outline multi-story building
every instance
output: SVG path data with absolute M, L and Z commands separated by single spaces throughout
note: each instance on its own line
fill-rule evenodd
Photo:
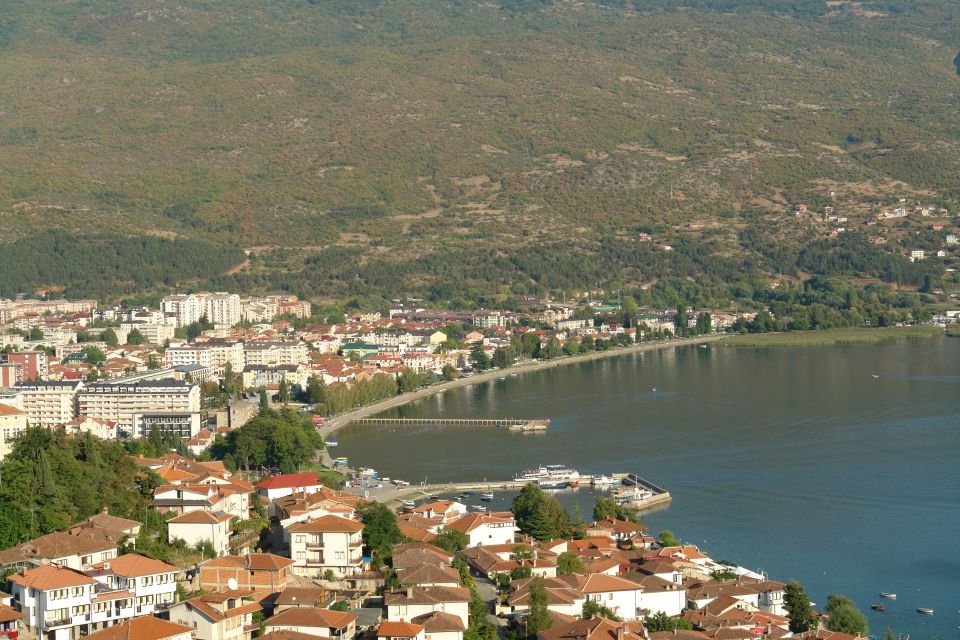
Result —
M 295 365 L 307 362 L 308 346 L 302 342 L 249 342 L 244 345 L 245 365 Z
M 134 416 L 138 414 L 151 414 L 194 413 L 200 411 L 200 391 L 199 386 L 189 382 L 165 379 L 118 383 L 96 383 L 83 388 L 77 395 L 78 410 L 80 415 L 94 417 L 115 422 L 119 429 L 132 433 L 134 428 Z
M 242 384 L 245 389 L 278 385 L 284 382 L 290 387 L 305 386 L 311 372 L 304 366 L 291 364 L 285 365 L 253 365 L 247 364 L 244 369 L 242 375 Z
M 214 367 L 214 356 L 210 349 L 200 346 L 196 346 L 187 344 L 180 346 L 170 346 L 164 352 L 164 365 L 169 368 L 187 365 L 200 365 L 206 367 Z
M 208 294 L 201 294 L 203 300 L 205 312 L 204 313 L 209 321 L 215 325 L 220 326 L 232 327 L 242 321 L 242 308 L 239 295 L 222 292 Z
M 326 608 L 296 607 L 284 610 L 264 622 L 264 628 L 268 633 L 289 632 L 292 638 L 302 637 L 307 638 L 327 638 L 333 640 L 353 640 L 356 630 L 356 614 L 331 610 Z
M 129 331 L 138 330 L 149 344 L 161 345 L 175 337 L 175 330 L 173 326 L 161 323 L 141 322 L 135 322 L 130 321 L 121 323 L 121 328 Z
M 197 296 L 190 294 L 184 295 L 173 295 L 164 297 L 161 303 L 161 309 L 165 315 L 173 319 L 175 326 L 180 327 L 188 325 L 198 321 L 203 314 L 204 310 L 200 300 Z
M 8 405 L 0 403 L 0 462 L 12 452 L 14 441 L 27 427 L 27 415 L 24 411 Z
M 23 366 L 16 363 L 0 363 L 0 388 L 12 388 L 16 383 L 24 381 Z
M 19 626 L 20 622 L 25 616 L 12 607 L 12 597 L 0 591 L 0 638 L 15 640 L 19 637 Z
M 12 352 L 7 355 L 7 363 L 18 364 L 22 367 L 22 379 L 25 381 L 32 381 L 46 379 L 48 376 L 48 362 L 47 353 L 40 351 L 22 351 L 18 352 Z
M 229 363 L 234 372 L 238 373 L 243 370 L 245 363 L 244 346 L 243 342 L 223 339 L 211 339 L 199 344 L 211 353 L 212 368 L 221 370 Z
M 362 565 L 362 537 L 363 525 L 356 521 L 332 515 L 327 515 L 311 521 L 299 522 L 288 527 L 290 538 L 290 553 L 294 562 L 293 571 L 298 575 L 310 577 L 319 577 L 329 570 L 338 576 L 347 576 L 360 572 Z
M 51 427 L 73 420 L 77 414 L 77 395 L 84 385 L 82 381 L 25 381 L 14 386 L 17 396 L 17 407 L 27 413 L 27 422 L 33 426 Z
M 84 573 L 98 582 L 109 592 L 122 594 L 133 598 L 134 615 L 139 616 L 153 614 L 167 609 L 176 602 L 176 585 L 179 568 L 161 561 L 134 553 L 130 553 L 93 566 Z
M 152 412 L 148 413 L 138 413 L 132 414 L 130 435 L 134 437 L 147 437 L 155 427 L 160 433 L 172 433 L 187 441 L 194 437 L 201 431 L 201 416 L 199 412 Z

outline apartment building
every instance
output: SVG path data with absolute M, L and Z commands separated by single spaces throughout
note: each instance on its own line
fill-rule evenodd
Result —
M 198 365 L 210 368 L 214 367 L 214 355 L 210 349 L 200 346 L 186 344 L 179 346 L 171 346 L 166 349 L 164 353 L 164 365 L 169 368 L 190 365 Z
M 201 431 L 201 416 L 199 412 L 152 412 L 148 413 L 136 413 L 131 416 L 132 427 L 130 433 L 134 437 L 147 437 L 154 427 L 161 433 L 173 433 L 185 440 L 195 437 Z
M 295 365 L 307 362 L 308 346 L 302 342 L 279 342 L 275 341 L 265 342 L 249 342 L 244 345 L 245 365 Z
M 6 358 L 8 363 L 21 365 L 22 371 L 22 380 L 27 381 L 43 380 L 47 378 L 49 374 L 47 353 L 40 351 L 21 351 L 8 353 Z
M 145 380 L 121 383 L 96 383 L 85 387 L 77 394 L 78 414 L 115 422 L 119 429 L 132 433 L 134 428 L 134 416 L 139 414 L 190 413 L 200 412 L 200 391 L 199 386 L 189 382 L 172 380 Z
M 298 575 L 309 577 L 321 577 L 328 569 L 338 576 L 347 576 L 359 572 L 362 567 L 362 537 L 363 525 L 359 522 L 333 515 L 326 515 L 311 521 L 299 522 L 288 527 L 290 542 L 290 554 L 294 562 L 293 572 Z
M 239 295 L 222 292 L 208 294 L 202 294 L 206 317 L 213 325 L 231 327 L 241 322 L 243 318 L 242 313 L 242 308 Z
M 161 345 L 175 337 L 175 327 L 159 322 L 143 322 L 130 321 L 121 323 L 121 328 L 128 331 L 137 330 L 142 334 L 148 343 L 156 345 Z
M 12 452 L 15 439 L 27 428 L 27 415 L 24 411 L 8 405 L 0 403 L 0 462 Z
M 218 370 L 222 369 L 229 363 L 236 374 L 242 371 L 245 365 L 244 346 L 243 342 L 218 338 L 214 338 L 198 343 L 198 346 L 207 349 L 211 355 L 211 366 Z
M 84 386 L 82 381 L 26 381 L 17 384 L 13 387 L 17 395 L 17 407 L 27 413 L 27 421 L 31 426 L 51 427 L 71 421 L 77 416 L 77 394 Z
M 190 294 L 182 295 L 173 295 L 164 297 L 161 302 L 161 309 L 166 316 L 173 319 L 175 326 L 180 327 L 188 325 L 198 321 L 203 314 L 204 310 L 200 300 L 197 296 Z
M 210 560 L 199 567 L 199 588 L 207 591 L 225 590 L 232 584 L 243 589 L 249 589 L 260 592 L 275 593 L 286 590 L 289 574 L 289 568 L 294 562 L 288 558 L 269 553 L 252 553 L 244 555 L 231 555 Z
M 105 587 L 108 592 L 122 594 L 133 599 L 132 605 L 136 616 L 150 615 L 167 609 L 176 602 L 176 586 L 179 569 L 175 566 L 158 560 L 134 553 L 129 553 L 93 566 L 84 573 Z

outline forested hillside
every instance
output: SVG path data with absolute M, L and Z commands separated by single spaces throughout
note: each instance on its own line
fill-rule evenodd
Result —
M 903 257 L 913 248 L 938 249 L 960 210 L 960 1 L 854 2 L 843 0 L 609 0 L 585 3 L 562 0 L 389 0 L 208 3 L 198 0 L 66 1 L 25 0 L 0 7 L 0 295 L 63 287 L 70 293 L 111 297 L 149 289 L 214 285 L 240 291 L 287 290 L 316 299 L 411 294 L 466 301 L 506 293 L 641 287 L 651 301 L 750 299 L 776 281 L 790 284 L 818 275 L 924 289 L 955 286 L 948 256 L 915 264 Z M 942 232 L 906 219 L 876 224 L 876 215 L 902 200 L 936 210 Z

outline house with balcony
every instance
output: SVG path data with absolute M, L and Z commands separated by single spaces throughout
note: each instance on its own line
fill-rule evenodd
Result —
M 346 612 L 341 612 L 323 608 L 309 607 L 293 607 L 283 611 L 266 620 L 263 627 L 268 632 L 284 631 L 302 633 L 312 637 L 327 638 L 334 640 L 352 640 L 356 631 L 356 615 Z
M 167 609 L 176 602 L 176 586 L 179 569 L 173 565 L 135 553 L 130 553 L 118 557 L 112 560 L 95 565 L 84 573 L 98 581 L 109 592 L 127 592 L 133 597 L 136 616 L 150 615 Z
M 359 572 L 362 567 L 362 537 L 363 525 L 356 521 L 333 515 L 327 515 L 313 520 L 295 523 L 286 529 L 289 535 L 291 557 L 294 561 L 293 570 L 295 574 L 307 577 L 322 577 L 328 570 L 338 577 L 348 576 Z
M 212 545 L 217 556 L 229 554 L 232 516 L 224 512 L 193 511 L 167 520 L 169 540 L 180 539 L 184 541 L 190 546 L 194 546 L 201 542 L 209 541 Z
M 71 640 L 82 633 L 88 633 L 95 629 L 93 605 L 96 594 L 97 581 L 76 570 L 52 565 L 43 565 L 32 569 L 23 570 L 9 577 L 14 605 L 23 615 L 24 626 L 34 635 L 45 640 Z M 116 618 L 133 616 L 131 609 L 122 610 L 118 607 L 115 611 L 112 607 L 108 613 L 116 613 Z M 98 617 L 102 623 L 108 622 L 107 616 L 101 613 Z

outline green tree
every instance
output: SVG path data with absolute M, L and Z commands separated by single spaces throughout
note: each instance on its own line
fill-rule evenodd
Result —
M 827 626 L 830 630 L 853 635 L 866 635 L 868 631 L 867 617 L 855 606 L 852 600 L 842 595 L 829 595 L 826 610 L 829 617 Z
M 278 401 L 286 405 L 289 401 L 289 388 L 287 382 L 284 377 L 279 384 L 278 395 Z
M 663 612 L 659 612 L 645 617 L 644 625 L 648 632 L 659 632 L 664 631 L 668 632 L 676 630 L 693 630 L 693 625 L 689 621 L 681 617 L 672 617 Z
M 551 359 L 559 357 L 563 355 L 563 347 L 559 340 L 555 337 L 550 337 L 541 352 L 541 357 L 548 359 Z
M 711 333 L 712 329 L 712 321 L 711 316 L 708 312 L 703 312 L 698 315 L 696 322 L 696 332 L 700 335 L 705 335 Z
M 675 322 L 676 326 L 676 336 L 681 337 L 687 334 L 688 317 L 688 313 L 686 305 L 679 305 L 676 312 Z
M 459 371 L 455 367 L 450 364 L 445 364 L 442 369 L 442 376 L 445 381 L 452 381 L 458 379 L 460 375 Z
M 40 327 L 35 326 L 31 328 L 27 337 L 31 341 L 40 341 L 44 339 L 44 333 Z
M 324 401 L 325 393 L 324 395 L 325 387 L 323 380 L 317 376 L 313 375 L 308 378 L 306 389 L 306 399 L 308 403 L 317 404 Z
M 490 368 L 490 359 L 480 344 L 478 344 L 470 351 L 469 360 L 473 369 L 476 371 L 481 372 Z
M 430 543 L 454 555 L 466 549 L 469 545 L 469 538 L 465 533 L 448 527 L 443 527 L 436 535 L 436 536 Z
M 84 349 L 85 361 L 91 365 L 98 366 L 106 362 L 106 355 L 102 350 L 96 347 L 91 346 Z
M 787 584 L 785 588 L 784 606 L 787 613 L 790 631 L 794 633 L 802 633 L 816 627 L 816 617 L 805 589 L 799 582 L 794 581 Z
M 144 335 L 136 328 L 131 329 L 127 336 L 127 344 L 132 345 L 141 345 L 145 343 L 146 339 Z
M 614 621 L 620 621 L 621 619 L 611 610 L 599 602 L 592 600 L 587 600 L 584 604 L 582 610 L 582 619 L 589 619 L 598 616 Z
M 597 496 L 593 510 L 593 517 L 595 521 L 602 520 L 608 518 L 624 520 L 627 519 L 627 514 L 625 509 L 612 498 Z
M 546 494 L 538 485 L 531 483 L 523 487 L 513 502 L 511 509 L 515 515 L 518 526 L 521 531 L 540 540 L 545 540 L 568 537 L 571 531 L 570 516 L 555 498 Z
M 236 379 L 231 361 L 227 361 L 225 364 L 224 369 L 222 389 L 228 396 L 233 397 L 237 395 L 237 388 Z
M 259 410 L 262 415 L 269 411 L 269 399 L 266 388 L 259 388 Z
M 536 638 L 539 632 L 548 629 L 552 626 L 552 618 L 548 609 L 548 595 L 542 578 L 538 577 L 532 579 L 529 585 L 529 609 L 526 620 L 526 638 Z
M 348 600 L 338 600 L 330 606 L 330 610 L 341 612 L 350 612 L 350 607 Z
M 501 368 L 505 368 L 511 366 L 514 362 L 516 356 L 510 346 L 502 346 L 496 348 L 493 353 L 492 363 L 494 367 Z
M 568 551 L 560 553 L 557 559 L 557 575 L 561 576 L 575 573 L 584 574 L 584 566 L 581 559 L 578 555 Z
M 659 535 L 659 542 L 661 546 L 666 547 L 670 547 L 681 546 L 680 540 L 676 538 L 672 532 L 668 530 L 662 530 Z
M 101 333 L 101 339 L 109 346 L 113 347 L 117 346 L 119 342 L 118 337 L 116 333 L 113 328 L 108 328 Z
M 380 565 L 392 555 L 392 550 L 395 545 L 403 541 L 404 537 L 399 529 L 395 514 L 384 505 L 376 502 L 372 502 L 358 508 L 357 511 L 364 525 L 363 536 L 364 543 L 369 550 L 374 560 L 375 564 Z

